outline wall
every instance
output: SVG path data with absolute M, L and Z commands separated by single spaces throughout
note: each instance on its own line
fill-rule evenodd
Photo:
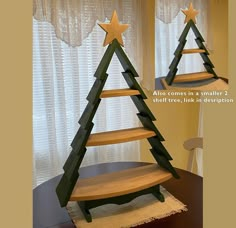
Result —
M 209 28 L 211 29 L 212 35 L 212 45 L 211 45 L 213 49 L 210 53 L 210 58 L 212 61 L 215 67 L 215 71 L 219 76 L 229 78 L 228 71 L 228 0 L 210 0 L 210 7 Z

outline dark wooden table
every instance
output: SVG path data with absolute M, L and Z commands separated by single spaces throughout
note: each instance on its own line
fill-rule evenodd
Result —
M 139 228 L 149 228 L 153 227 L 164 228 L 203 228 L 203 181 L 202 177 L 180 169 L 176 169 L 181 178 L 177 179 L 173 178 L 167 181 L 162 184 L 166 189 L 178 199 L 187 205 L 188 211 L 186 212 L 178 213 L 162 219 L 153 221 L 144 225 L 136 226 Z M 65 208 L 61 208 L 58 201 L 55 191 L 55 189 L 62 175 L 60 175 L 40 185 L 33 190 L 33 228 L 75 228 Z M 112 172 L 134 167 L 145 165 L 150 163 L 136 162 L 117 162 L 113 163 L 100 164 L 81 168 L 80 169 L 80 178 L 85 178 L 105 173 Z

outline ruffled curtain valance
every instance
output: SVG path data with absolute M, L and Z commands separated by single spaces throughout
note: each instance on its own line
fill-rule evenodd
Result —
M 124 37 L 124 47 L 131 61 L 140 75 L 140 80 L 143 81 L 142 70 L 142 66 L 140 56 L 142 56 L 141 33 L 140 13 L 142 0 L 70 0 L 34 0 L 33 5 L 33 17 L 37 20 L 42 21 L 46 21 L 52 24 L 57 38 L 63 41 L 72 47 L 77 47 L 81 46 L 83 41 L 89 36 L 96 24 L 97 20 L 103 23 L 107 18 L 109 21 L 114 10 L 116 10 L 121 23 L 129 24 L 128 29 L 123 33 Z M 97 45 L 102 45 L 102 43 Z M 104 37 L 105 39 L 105 32 Z
M 141 19 L 136 17 L 142 15 L 137 13 L 140 8 L 141 0 L 128 0 L 130 1 L 122 0 L 34 0 L 33 5 L 33 15 L 35 19 L 49 22 L 54 26 L 57 37 L 72 46 L 80 46 L 83 40 L 87 37 L 94 27 L 97 20 L 102 21 L 106 18 L 110 19 L 113 10 L 117 10 L 120 20 L 131 25 L 130 27 L 124 35 L 125 37 L 129 37 L 132 32 L 131 30 L 137 30 L 137 22 Z M 204 0 L 204 5 L 202 0 L 155 0 L 156 9 L 155 12 L 156 17 L 165 23 L 171 23 L 173 20 L 181 10 L 189 6 L 189 3 L 192 2 L 195 8 L 200 11 L 201 14 L 206 11 L 205 6 L 206 8 L 208 0 Z M 125 5 L 128 1 L 132 6 L 133 12 L 127 12 Z M 125 45 L 128 47 L 133 44 L 130 44 Z
M 130 24 L 130 27 L 124 35 L 126 37 L 128 37 L 136 27 L 137 16 L 137 10 L 141 0 L 133 0 L 129 1 L 119 0 L 55 0 L 34 0 L 33 5 L 33 14 L 34 18 L 41 21 L 45 21 L 49 22 L 54 26 L 57 37 L 65 42 L 71 46 L 80 46 L 82 42 L 90 33 L 98 20 L 103 22 L 106 18 L 110 19 L 113 11 L 117 10 L 118 15 L 120 21 L 125 23 Z M 133 13 L 127 11 L 125 4 L 132 4 Z M 126 46 L 128 47 L 131 45 L 126 43 Z
M 193 3 L 194 8 L 200 12 L 197 16 L 197 26 L 201 28 L 202 31 L 205 38 L 206 44 L 208 50 L 213 50 L 213 40 L 211 27 L 210 25 L 211 21 L 209 5 L 210 5 L 210 1 L 208 0 L 177 0 L 179 1 L 173 0 L 155 0 L 155 17 L 161 21 L 166 24 L 168 24 L 172 23 L 182 9 L 184 9 L 188 8 L 190 3 Z M 218 4 L 224 0 L 213 0 L 213 4 Z
M 156 18 L 160 19 L 162 22 L 167 23 L 171 23 L 172 21 L 177 15 L 183 7 L 187 5 L 188 0 L 177 0 L 179 1 L 173 0 L 156 0 Z
M 155 0 L 156 2 L 156 11 L 155 13 L 157 18 L 166 24 L 171 23 L 181 10 L 186 8 L 189 6 L 190 2 L 192 2 L 195 9 L 202 11 L 208 4 L 207 5 L 208 0 L 181 0 L 175 1 L 177 0 Z M 203 1 L 204 1 L 204 5 L 203 2 Z

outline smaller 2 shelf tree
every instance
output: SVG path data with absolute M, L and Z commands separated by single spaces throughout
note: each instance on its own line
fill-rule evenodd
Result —
M 169 67 L 169 71 L 165 79 L 161 79 L 163 86 L 166 88 L 183 87 L 187 86 L 183 83 L 189 83 L 188 88 L 194 87 L 196 83 L 198 90 L 202 84 L 203 85 L 214 82 L 217 80 L 222 83 L 222 89 L 226 89 L 227 85 L 218 77 L 214 70 L 214 66 L 209 57 L 209 53 L 207 49 L 204 44 L 205 41 L 198 29 L 196 25 L 196 16 L 199 12 L 193 8 L 192 2 L 187 10 L 181 10 L 186 16 L 184 23 L 187 23 L 179 39 L 179 44 L 174 54 L 174 58 L 171 63 Z M 204 63 L 203 64 L 206 71 L 183 74 L 176 75 L 178 71 L 177 67 L 183 55 L 188 54 L 200 54 L 201 57 Z M 186 39 L 189 32 L 191 28 L 196 38 L 195 40 L 198 48 L 188 49 L 184 49 L 185 45 L 187 41 Z M 207 90 L 207 87 L 202 88 Z M 217 89 L 215 85 L 214 89 Z
M 140 195 L 151 193 L 155 195 L 159 200 L 163 202 L 164 198 L 160 191 L 160 183 L 164 182 L 172 177 L 180 178 L 170 163 L 171 157 L 161 142 L 165 140 L 153 123 L 156 119 L 144 101 L 147 98 L 135 78 L 139 76 L 138 75 L 122 48 L 123 44 L 121 33 L 127 29 L 128 25 L 119 23 L 116 12 L 114 12 L 110 23 L 106 24 L 99 24 L 106 32 L 106 38 L 104 42 L 104 46 L 109 45 L 94 75 L 96 79 L 87 97 L 88 103 L 79 121 L 80 127 L 71 144 L 72 150 L 63 167 L 64 173 L 56 189 L 57 195 L 61 206 L 64 207 L 70 201 L 77 201 L 87 221 L 91 223 L 92 219 L 89 209 L 105 204 L 110 203 L 122 204 L 126 203 Z M 86 147 L 120 143 L 136 140 L 144 139 L 148 140 L 152 148 L 150 151 L 159 165 L 153 164 L 142 167 L 134 168 L 109 174 L 102 175 L 87 179 L 77 180 L 79 176 L 78 170 L 86 152 Z M 130 96 L 139 111 L 137 115 L 143 126 L 142 127 L 90 134 L 94 125 L 92 121 L 101 100 L 119 96 Z M 108 77 L 107 70 L 114 53 L 116 54 L 124 70 L 122 74 L 127 83 L 129 88 L 110 90 L 102 90 Z

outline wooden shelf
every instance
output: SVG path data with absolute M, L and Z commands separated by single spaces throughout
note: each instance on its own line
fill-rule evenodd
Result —
M 199 53 L 203 53 L 207 52 L 203 49 L 184 49 L 182 52 L 182 54 L 188 54 Z
M 126 170 L 105 174 L 89 178 L 83 179 L 78 180 L 72 193 L 69 201 L 79 201 L 100 199 L 118 196 L 142 190 L 156 185 L 168 180 L 168 179 L 172 178 L 172 174 L 165 170 L 161 168 L 156 164 L 152 164 L 144 166 L 133 168 Z
M 156 135 L 154 131 L 141 127 L 137 128 L 133 128 L 121 130 L 114 131 L 110 131 L 98 133 L 95 133 L 90 135 L 88 140 L 86 146 L 97 146 L 110 144 L 114 144 L 119 143 L 132 141 L 147 138 L 152 137 Z
M 205 91 L 216 90 L 214 91 L 223 90 L 228 90 L 228 84 L 224 81 L 220 79 L 218 79 L 208 84 L 200 86 L 200 85 L 198 86 L 186 87 L 174 85 L 168 85 L 165 80 L 166 79 L 161 79 L 161 82 L 164 88 L 168 90 L 196 90 Z
M 126 88 L 128 89 L 122 89 L 110 90 L 106 90 L 102 91 L 101 96 L 100 94 L 100 98 L 105 98 L 114 97 L 125 96 L 140 95 L 140 92 L 138 90 L 130 89 Z
M 190 73 L 188 74 L 176 75 L 176 77 L 175 77 L 173 82 L 175 83 L 178 82 L 186 82 L 197 81 L 207 79 L 213 78 L 214 76 L 214 75 L 207 72 L 200 72 L 196 73 Z

